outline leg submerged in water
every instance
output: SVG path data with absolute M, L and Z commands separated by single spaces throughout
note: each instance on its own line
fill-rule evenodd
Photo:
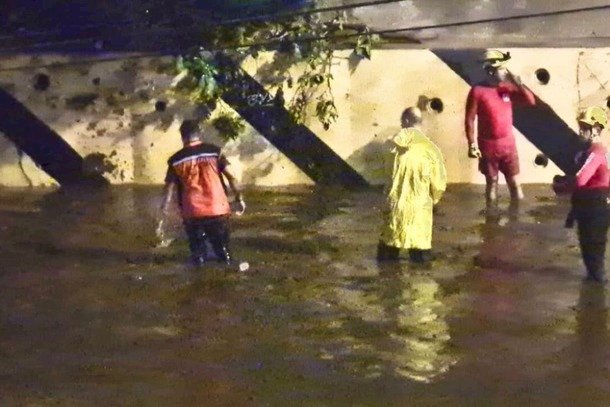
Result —
M 206 229 L 211 244 L 218 261 L 230 265 L 232 262 L 232 258 L 229 246 L 230 234 L 228 221 L 227 217 L 224 216 L 211 219 L 207 222 Z
M 377 248 L 377 261 L 393 261 L 398 260 L 399 256 L 399 248 L 387 245 L 384 242 L 380 241 Z
M 205 229 L 204 221 L 201 219 L 189 219 L 184 222 L 185 230 L 187 234 L 189 243 L 189 247 L 191 254 L 191 262 L 196 266 L 200 266 L 206 263 L 208 259 L 206 242 L 208 238 Z
M 497 203 L 498 183 L 498 177 L 486 176 L 486 190 L 485 194 L 487 207 L 490 208 L 494 207 Z
M 599 282 L 606 282 L 605 269 L 605 253 L 607 238 L 607 233 L 610 222 L 607 209 L 599 210 L 591 209 L 586 215 L 580 214 L 577 219 L 579 240 L 583 261 L 587 270 L 587 276 L 585 280 Z
M 507 184 L 510 194 L 512 202 L 517 202 L 521 201 L 524 197 L 523 191 L 521 186 L 518 180 L 516 175 L 511 176 L 507 176 L 506 179 Z

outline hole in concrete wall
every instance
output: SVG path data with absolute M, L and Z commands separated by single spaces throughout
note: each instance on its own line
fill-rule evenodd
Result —
M 93 79 L 92 82 L 94 85 L 99 86 L 101 82 L 101 81 L 99 77 L 97 77 Z
M 438 113 L 441 113 L 444 109 L 444 105 L 441 99 L 439 98 L 432 98 L 429 103 L 429 108 Z
M 50 79 L 48 75 L 41 73 L 34 76 L 34 88 L 39 91 L 43 91 L 47 90 L 50 86 Z
M 534 161 L 535 165 L 543 167 L 545 167 L 547 166 L 549 161 L 547 156 L 541 153 L 536 156 Z
M 550 79 L 550 74 L 547 70 L 543 68 L 538 68 L 535 72 L 536 77 L 541 84 L 545 85 L 549 83 Z
M 85 173 L 91 175 L 101 175 L 105 173 L 111 173 L 117 168 L 116 164 L 112 163 L 107 156 L 101 153 L 97 152 L 96 153 L 92 153 L 83 158 L 82 164 L 82 168 Z
M 610 98 L 609 96 L 606 100 L 606 105 L 610 110 Z
M 158 112 L 162 112 L 166 110 L 167 106 L 167 102 L 162 100 L 160 100 L 155 103 L 155 110 Z

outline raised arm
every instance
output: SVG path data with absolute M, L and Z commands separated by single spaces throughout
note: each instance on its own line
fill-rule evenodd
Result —
M 519 76 L 513 75 L 510 71 L 508 76 L 514 87 L 511 91 L 514 100 L 518 105 L 527 106 L 533 106 L 536 104 L 536 100 L 535 96 L 531 90 L 526 86 L 522 82 Z

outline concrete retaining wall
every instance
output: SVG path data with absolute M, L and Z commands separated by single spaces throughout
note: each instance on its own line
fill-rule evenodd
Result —
M 172 77 L 165 73 L 172 58 L 130 58 L 126 55 L 116 56 L 115 60 L 89 62 L 73 57 L 48 55 L 35 57 L 22 56 L 0 59 L 0 85 L 57 132 L 82 156 L 102 153 L 112 168 L 106 175 L 112 183 L 162 183 L 167 157 L 181 146 L 177 128 L 184 117 L 197 117 L 200 113 L 190 102 L 168 90 Z M 441 100 L 443 108 L 440 113 L 428 108 L 425 114 L 425 128 L 444 153 L 450 182 L 483 183 L 483 177 L 476 171 L 476 162 L 466 157 L 466 144 L 463 127 L 464 106 L 469 85 L 430 50 L 375 50 L 372 60 L 354 61 L 348 51 L 337 52 L 333 68 L 334 91 L 340 118 L 327 132 L 314 119 L 306 124 L 344 160 L 372 183 L 380 183 L 384 180 L 383 157 L 387 153 L 381 142 L 399 129 L 399 113 L 407 106 L 416 105 L 426 108 L 433 97 Z M 609 48 L 591 49 L 510 49 L 513 59 L 508 66 L 544 101 L 551 105 L 560 118 L 576 130 L 575 117 L 579 109 L 591 104 L 606 106 L 610 93 Z M 312 183 L 310 179 L 259 134 L 249 127 L 241 139 L 225 144 L 225 150 L 243 183 L 268 186 Z M 0 136 L 0 186 L 48 185 L 54 182 L 27 157 L 19 153 L 9 140 Z M 521 161 L 522 181 L 531 183 L 548 182 L 559 170 L 552 164 L 545 168 L 534 166 L 534 157 L 540 152 L 515 129 Z M 244 66 L 252 75 L 258 73 L 269 59 L 268 54 L 255 61 L 247 61 Z M 535 74 L 538 69 L 546 69 L 551 76 L 548 84 L 541 83 Z M 38 74 L 48 75 L 50 81 L 49 88 L 41 90 Z M 464 69 L 474 72 L 478 69 L 476 61 L 464 61 Z M 213 141 L 220 142 L 212 128 L 206 132 Z M 156 110 L 159 101 L 166 103 L 165 111 Z

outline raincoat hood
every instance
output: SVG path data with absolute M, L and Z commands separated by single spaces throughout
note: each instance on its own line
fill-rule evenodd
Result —
M 421 137 L 425 137 L 423 133 L 419 129 L 412 127 L 408 127 L 410 128 L 405 128 L 399 131 L 397 134 L 390 138 L 390 140 L 394 146 L 404 148 L 409 148 L 409 147 L 415 139 Z M 395 147 L 392 152 L 396 151 Z

